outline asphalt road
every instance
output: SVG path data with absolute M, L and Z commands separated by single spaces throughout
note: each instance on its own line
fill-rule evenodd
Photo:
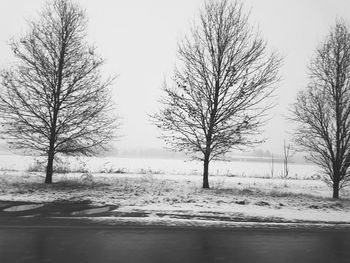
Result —
M 259 230 L 249 231 L 237 230 L 183 229 L 137 228 L 133 229 L 124 227 L 114 228 L 77 228 L 28 227 L 18 228 L 14 227 L 0 227 L 0 263 L 39 263 L 43 262 L 78 263 L 90 262 L 99 263 L 119 262 L 156 263 L 189 262 L 194 263 L 217 262 L 252 263 L 256 262 L 301 263 L 323 262 L 328 263 L 350 263 L 350 231 L 298 231 L 274 230 Z

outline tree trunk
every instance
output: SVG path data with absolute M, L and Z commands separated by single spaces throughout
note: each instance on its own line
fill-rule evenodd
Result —
M 48 160 L 47 164 L 46 173 L 45 183 L 47 184 L 51 184 L 52 182 L 53 169 L 54 153 L 50 151 L 48 155 Z
M 56 128 L 59 110 L 60 100 L 59 102 L 60 97 L 62 84 L 63 74 L 63 68 L 65 63 L 66 39 L 63 39 L 58 64 L 57 90 L 54 93 L 54 98 L 53 115 L 51 123 L 50 146 L 49 144 L 48 161 L 47 165 L 45 183 L 50 184 L 52 183 L 53 168 L 53 164 L 55 152 L 55 148 L 56 132 Z
M 208 189 L 209 187 L 208 175 L 209 173 L 209 155 L 207 154 L 206 153 L 204 159 L 204 163 L 203 180 L 203 187 L 204 189 Z
M 334 180 L 333 183 L 333 197 L 334 199 L 338 199 L 339 197 L 339 182 L 338 180 Z

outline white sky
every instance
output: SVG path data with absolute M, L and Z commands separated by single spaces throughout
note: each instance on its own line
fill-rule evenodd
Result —
M 154 113 L 159 107 L 157 101 L 161 94 L 161 86 L 165 76 L 171 75 L 173 67 L 176 62 L 176 53 L 177 43 L 189 29 L 191 24 L 204 0 L 98 0 L 78 0 L 82 7 L 86 8 L 89 19 L 89 40 L 97 46 L 99 53 L 107 60 L 103 71 L 107 74 L 118 74 L 114 87 L 114 98 L 118 106 L 118 113 L 122 119 L 122 127 L 119 132 L 124 136 L 115 144 L 119 149 L 134 148 L 155 148 L 162 147 L 163 143 L 157 138 L 159 131 L 149 123 L 147 114 Z M 283 79 L 278 89 L 277 99 L 278 105 L 271 113 L 272 118 L 266 127 L 264 135 L 269 140 L 258 148 L 268 149 L 277 153 L 281 153 L 284 138 L 288 139 L 288 133 L 293 126 L 287 123 L 283 116 L 287 114 L 287 108 L 294 101 L 296 92 L 307 84 L 307 65 L 317 45 L 324 37 L 336 19 L 341 17 L 350 20 L 350 0 L 245 0 L 246 7 L 252 10 L 251 23 L 258 25 L 262 34 L 268 41 L 270 47 L 275 48 L 285 57 L 284 65 L 281 72 Z M 27 27 L 26 19 L 34 18 L 46 0 L 0 0 L 0 67 L 6 67 L 13 58 L 8 46 L 8 40 L 26 32 Z

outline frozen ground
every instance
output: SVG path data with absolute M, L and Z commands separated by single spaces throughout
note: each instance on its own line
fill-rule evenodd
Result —
M 342 199 L 338 201 L 331 200 L 331 190 L 320 180 L 291 179 L 287 180 L 279 179 L 215 175 L 210 177 L 211 189 L 206 191 L 201 188 L 201 176 L 175 174 L 117 174 L 95 173 L 91 176 L 84 176 L 80 173 L 56 174 L 54 178 L 55 183 L 51 185 L 43 185 L 44 173 L 31 173 L 23 171 L 2 171 L 0 175 L 0 200 L 11 201 L 49 202 L 66 200 L 77 201 L 88 200 L 97 205 L 112 205 L 118 207 L 114 211 L 116 215 L 123 213 L 137 215 L 146 214 L 150 220 L 165 220 L 176 218 L 198 220 L 204 220 L 272 222 L 305 222 L 350 223 L 350 189 L 346 189 L 341 193 Z

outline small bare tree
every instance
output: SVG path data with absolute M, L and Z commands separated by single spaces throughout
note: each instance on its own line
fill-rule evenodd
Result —
M 94 47 L 88 46 L 84 39 L 86 35 L 86 19 L 85 12 L 69 0 L 54 0 L 49 2 L 41 14 L 40 20 L 36 22 L 30 22 L 30 31 L 18 41 L 13 41 L 10 46 L 18 62 L 13 67 L 2 72 L 2 87 L 0 97 L 0 108 L 2 127 L 2 133 L 10 146 L 16 149 L 35 151 L 48 156 L 45 183 L 52 183 L 53 165 L 55 154 L 60 153 L 73 155 L 78 154 L 91 155 L 105 147 L 115 137 L 116 119 L 112 114 L 113 106 L 110 99 L 110 86 L 112 78 L 102 82 L 99 70 L 104 61 L 96 53 Z
M 165 94 L 161 101 L 164 107 L 159 113 L 152 116 L 154 123 L 165 132 L 162 137 L 171 149 L 188 153 L 204 162 L 203 183 L 203 188 L 209 188 L 208 175 L 209 161 L 221 158 L 234 147 L 251 146 L 263 140 L 254 136 L 260 134 L 259 128 L 264 124 L 266 111 L 273 105 L 269 99 L 275 88 L 274 84 L 278 81 L 278 71 L 280 63 L 280 59 L 276 54 L 267 52 L 266 42 L 249 25 L 248 20 L 249 16 L 245 13 L 242 4 L 237 1 L 232 2 L 225 0 L 220 1 L 207 1 L 200 15 L 199 25 L 192 28 L 191 35 L 179 44 L 179 57 L 181 62 L 174 75 L 175 85 L 170 87 L 165 84 L 164 89 Z
M 271 178 L 275 177 L 274 176 L 274 155 L 275 154 L 271 153 L 271 157 L 270 172 Z
M 288 178 L 289 174 L 289 161 L 293 154 L 291 151 L 291 144 L 286 144 L 286 142 L 284 139 L 283 150 L 283 160 L 284 170 L 283 175 L 282 173 L 284 179 Z
M 294 116 L 292 119 L 299 125 L 295 132 L 295 141 L 301 150 L 309 153 L 309 159 L 314 163 L 320 167 L 325 179 L 333 187 L 333 198 L 339 198 L 339 190 L 349 182 L 350 150 L 350 34 L 349 27 L 343 22 L 340 21 L 332 28 L 330 33 L 322 44 L 318 48 L 309 68 L 310 74 L 310 82 L 306 90 L 299 93 L 292 110 Z

